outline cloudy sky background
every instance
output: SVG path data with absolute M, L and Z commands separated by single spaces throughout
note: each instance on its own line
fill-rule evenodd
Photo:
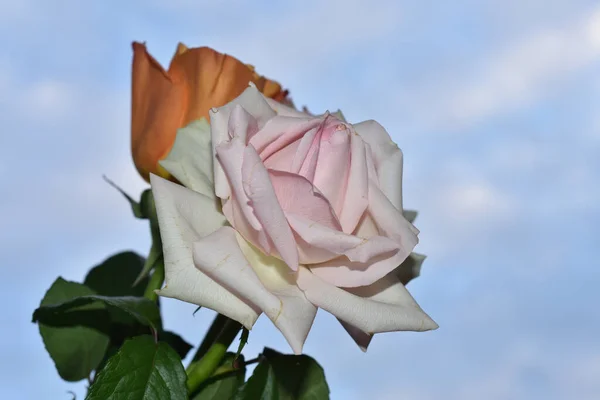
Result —
M 333 399 L 497 400 L 514 399 L 597 399 L 600 395 L 600 334 L 598 249 L 600 244 L 600 8 L 598 2 L 573 0 L 357 1 L 305 1 L 274 5 L 266 1 L 157 0 L 84 2 L 74 0 L 0 1 L 0 112 L 2 157 L 0 161 L 0 260 L 2 264 L 0 398 L 70 399 L 68 389 L 84 398 L 84 384 L 62 383 L 30 317 L 44 293 L 58 274 L 69 280 L 82 280 L 89 268 L 112 253 L 130 248 L 144 254 L 150 245 L 146 225 L 132 217 L 125 201 L 100 178 L 104 173 L 136 197 L 146 186 L 132 166 L 129 150 L 129 121 L 131 40 L 144 41 L 163 65 L 168 63 L 179 40 L 191 46 L 208 45 L 255 65 L 259 72 L 289 87 L 295 103 L 316 112 L 341 108 L 351 123 L 374 118 L 384 125 L 405 153 L 405 206 L 420 210 L 416 225 L 422 231 L 418 251 L 428 255 L 421 277 L 408 286 L 420 304 L 441 326 L 436 332 L 379 334 L 364 355 L 331 316 L 320 311 L 304 350 L 324 365 Z M 164 300 L 165 326 L 197 344 L 213 317 L 206 309 L 191 317 L 195 306 Z M 287 343 L 264 316 L 252 332 L 244 354 L 253 358 L 265 344 L 289 353 Z

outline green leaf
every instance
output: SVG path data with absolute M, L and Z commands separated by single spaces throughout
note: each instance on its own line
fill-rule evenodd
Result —
M 244 383 L 246 370 L 244 363 L 244 358 L 242 354 L 234 363 L 236 356 L 234 353 L 227 353 L 212 377 L 203 382 L 196 393 L 189 397 L 193 400 L 227 400 L 232 398 L 239 388 Z
M 39 330 L 46 348 L 54 362 L 59 375 L 65 380 L 74 382 L 87 378 L 90 374 L 100 363 L 109 344 L 109 339 L 108 335 L 92 328 L 83 326 L 53 327 L 40 323 Z M 67 281 L 59 277 L 46 293 L 41 302 L 42 306 L 63 302 L 76 297 L 95 294 L 92 290 L 81 284 Z
M 415 220 L 418 214 L 418 212 L 413 210 L 405 210 L 403 211 L 403 215 L 409 222 L 413 223 Z
M 175 351 L 165 343 L 157 343 L 149 336 L 139 336 L 125 342 L 117 354 L 110 358 L 105 367 L 98 375 L 91 386 L 86 399 L 91 400 L 187 400 L 186 375 L 181 360 Z
M 253 374 L 236 395 L 235 400 L 321 400 L 329 399 L 329 390 L 322 367 L 311 357 L 304 355 L 285 355 L 265 347 L 263 354 L 264 358 L 259 364 Z
M 127 200 L 130 204 L 135 217 L 141 219 L 145 219 L 146 217 L 144 214 L 141 204 L 137 202 L 122 189 L 109 179 L 105 176 L 103 176 L 104 180 L 114 188 L 120 192 Z
M 193 346 L 187 342 L 180 336 L 172 332 L 168 331 L 162 331 L 158 333 L 159 341 L 164 342 L 168 344 L 177 352 L 181 359 L 185 358 L 185 357 L 189 351 Z
M 285 399 L 279 396 L 279 387 L 273 366 L 266 360 L 258 364 L 252 375 L 244 385 L 240 387 L 238 391 L 235 395 L 232 400 L 274 400 Z
M 395 271 L 396 275 L 404 285 L 405 285 L 413 279 L 419 276 L 420 274 L 422 264 L 427 256 L 420 254 L 412 252 L 409 256 Z
M 154 302 L 142 297 L 125 296 L 119 297 L 113 297 L 94 295 L 85 295 L 83 296 L 74 297 L 69 300 L 55 304 L 44 305 L 34 311 L 33 318 L 33 322 L 39 321 L 45 324 L 53 325 L 58 323 L 61 326 L 70 325 L 89 325 L 90 323 L 95 326 L 94 322 L 86 318 L 87 308 L 82 312 L 73 312 L 76 311 L 82 311 L 81 307 L 100 302 L 107 305 L 115 307 L 125 312 L 142 324 L 150 327 L 155 330 L 160 329 L 161 325 L 161 321 L 159 311 L 157 306 Z
M 94 290 L 97 294 L 105 296 L 143 296 L 145 287 L 148 281 L 147 278 L 140 281 L 140 285 L 134 286 L 134 282 L 136 278 L 142 270 L 144 263 L 144 258 L 136 253 L 131 251 L 126 251 L 114 255 L 108 258 L 98 265 L 91 269 L 84 280 L 84 284 Z

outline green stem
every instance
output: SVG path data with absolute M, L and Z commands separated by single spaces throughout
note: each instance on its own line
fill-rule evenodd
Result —
M 229 318 L 221 314 L 217 314 L 214 319 L 210 327 L 192 359 L 192 363 L 202 358 L 206 353 L 215 341 L 225 326 Z
M 230 346 L 242 327 L 239 323 L 228 318 L 216 340 L 199 360 L 191 363 L 188 367 L 186 371 L 188 378 L 187 382 L 188 392 L 192 393 L 207 379 L 212 376 L 220 364 Z
M 145 297 L 152 301 L 158 301 L 158 296 L 154 291 L 161 288 L 165 277 L 164 260 L 161 258 L 156 262 L 155 267 L 144 293 L 144 297 Z

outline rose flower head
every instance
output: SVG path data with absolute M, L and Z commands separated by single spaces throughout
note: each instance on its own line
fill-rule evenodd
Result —
M 235 320 L 250 329 L 260 314 L 265 313 L 282 333 L 295 353 L 300 353 L 319 307 L 337 317 L 361 348 L 366 349 L 374 333 L 394 331 L 424 331 L 438 328 L 437 324 L 420 308 L 394 271 L 408 257 L 418 241 L 418 230 L 402 215 L 402 153 L 383 127 L 373 120 L 352 125 L 337 114 L 309 115 L 265 97 L 256 85 L 250 84 L 238 98 L 210 111 L 210 125 L 204 119 L 196 120 L 178 131 L 174 146 L 161 165 L 184 186 L 150 175 L 156 205 L 165 259 L 166 285 L 158 294 L 210 308 Z

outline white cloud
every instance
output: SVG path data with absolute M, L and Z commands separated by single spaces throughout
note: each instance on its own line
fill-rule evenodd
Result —
M 557 28 L 540 28 L 501 47 L 493 47 L 492 52 L 473 62 L 459 71 L 443 72 L 420 84 L 402 92 L 392 103 L 410 110 L 409 117 L 415 119 L 416 129 L 422 131 L 449 130 L 453 131 L 467 128 L 492 116 L 524 108 L 560 90 L 577 74 L 600 62 L 600 6 L 584 13 L 569 25 Z
M 451 96 L 448 106 L 448 117 L 461 121 L 475 121 L 499 112 L 529 104 L 561 83 L 565 78 L 596 61 L 600 58 L 600 7 L 591 16 L 587 15 L 568 29 L 544 30 L 513 44 L 484 62 L 480 74 Z

